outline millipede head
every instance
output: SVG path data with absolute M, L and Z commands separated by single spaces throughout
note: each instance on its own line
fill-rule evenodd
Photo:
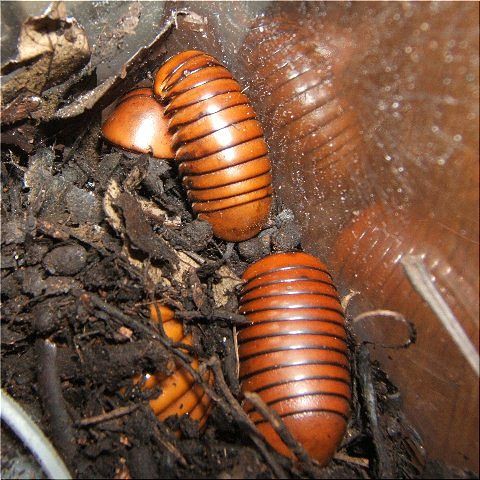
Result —
M 102 126 L 102 134 L 110 143 L 127 150 L 140 153 L 148 153 L 157 158 L 164 158 L 171 159 L 175 156 L 172 147 L 171 135 L 168 131 L 168 122 L 164 114 L 164 107 L 153 98 L 152 90 L 147 87 L 133 90 L 125 95 L 116 106 Z

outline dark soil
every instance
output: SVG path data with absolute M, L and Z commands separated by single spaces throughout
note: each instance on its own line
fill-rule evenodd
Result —
M 248 264 L 272 252 L 301 248 L 299 231 L 291 212 L 276 204 L 268 227 L 254 239 L 234 245 L 213 238 L 209 225 L 195 219 L 187 202 L 175 166 L 148 156 L 120 152 L 101 142 L 99 110 L 63 122 L 23 120 L 5 129 L 10 147 L 2 149 L 2 229 L 1 258 L 2 300 L 2 386 L 33 416 L 63 456 L 75 478 L 272 478 L 277 471 L 293 477 L 342 478 L 449 476 L 457 473 L 427 461 L 419 438 L 400 413 L 401 396 L 385 375 L 369 361 L 368 350 L 351 343 L 354 395 L 348 431 L 339 453 L 324 470 L 310 462 L 292 463 L 264 446 L 268 459 L 252 441 L 252 434 L 231 400 L 241 400 L 237 381 L 233 326 L 243 320 L 236 312 L 237 304 L 234 275 L 240 276 Z M 157 299 L 173 308 L 195 335 L 194 351 L 202 361 L 219 361 L 228 391 L 216 381 L 217 400 L 204 433 L 189 418 L 172 418 L 161 424 L 150 411 L 146 395 L 132 386 L 132 376 L 144 372 L 165 371 L 176 350 L 158 340 L 159 333 L 149 321 L 148 304 Z M 7 435 L 2 443 L 2 471 L 4 478 L 15 476 L 11 461 L 14 449 Z M 86 425 L 80 421 L 129 406 L 121 417 Z M 218 286 L 228 285 L 219 304 Z M 180 269 L 186 257 L 196 263 Z
M 210 226 L 193 218 L 174 167 L 156 159 L 113 151 L 99 141 L 99 120 L 94 120 L 74 153 L 63 142 L 60 131 L 48 141 L 48 133 L 38 129 L 46 145 L 30 155 L 3 150 L 2 261 L 2 386 L 39 419 L 77 477 L 121 477 L 129 474 L 135 478 L 161 477 L 172 478 L 198 477 L 242 478 L 272 477 L 271 467 L 253 444 L 233 408 L 215 407 L 204 434 L 188 418 L 172 419 L 164 425 L 157 421 L 140 392 L 131 387 L 133 374 L 164 369 L 172 353 L 150 337 L 147 304 L 156 298 L 174 307 L 196 335 L 196 351 L 202 359 L 219 357 L 227 383 L 239 400 L 235 366 L 232 322 L 224 312 L 236 312 L 236 295 L 233 289 L 219 312 L 213 289 L 222 279 L 225 266 L 239 276 L 248 263 L 273 252 L 299 247 L 299 233 L 290 213 L 277 207 L 269 226 L 257 238 L 231 246 L 212 237 Z M 419 476 L 425 466 L 421 444 L 401 416 L 399 394 L 378 369 L 357 358 L 361 349 L 352 348 L 355 393 L 349 429 L 339 455 L 326 469 L 305 470 L 271 453 L 274 459 L 290 476 L 311 475 L 329 478 L 377 476 Z M 185 272 L 182 281 L 171 279 L 171 285 L 152 282 L 147 268 L 161 269 L 167 279 L 176 270 L 180 250 L 201 264 Z M 89 426 L 78 426 L 80 420 L 134 404 L 141 407 L 121 417 Z M 113 221 L 104 208 L 107 188 L 115 181 L 120 192 L 111 205 L 118 216 Z M 121 323 L 111 308 L 146 327 L 135 330 L 135 324 Z M 153 205 L 166 214 L 164 221 L 151 216 Z M 369 410 L 367 390 L 371 389 L 378 404 Z M 371 415 L 375 415 L 376 431 L 371 428 Z M 179 427 L 182 433 L 179 439 L 172 433 Z M 150 201 L 148 208 L 142 208 L 140 201 Z M 59 420 L 61 408 L 67 413 Z

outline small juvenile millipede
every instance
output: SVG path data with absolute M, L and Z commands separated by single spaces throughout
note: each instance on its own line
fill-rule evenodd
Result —
M 229 71 L 215 58 L 201 51 L 191 50 L 175 55 L 162 65 L 156 75 L 154 85 L 154 95 L 165 107 L 165 114 L 169 120 L 168 128 L 172 138 L 172 144 L 186 190 L 194 211 L 211 224 L 215 235 L 229 241 L 241 241 L 252 237 L 258 233 L 266 222 L 270 211 L 272 191 L 271 165 L 262 129 L 248 98 L 241 92 L 242 88 Z
M 252 325 L 242 328 L 238 335 L 240 366 L 240 378 L 242 391 L 256 392 L 268 406 L 278 413 L 291 433 L 304 447 L 308 453 L 322 464 L 326 464 L 334 454 L 345 432 L 350 408 L 351 395 L 349 365 L 343 312 L 336 289 L 324 264 L 314 257 L 303 253 L 279 253 L 267 257 L 251 265 L 242 276 L 245 281 L 240 298 L 240 312 L 246 315 Z M 247 401 L 244 408 L 269 443 L 279 452 L 287 456 L 293 455 L 263 416 Z
M 163 421 L 171 416 L 187 414 L 191 419 L 199 422 L 199 429 L 203 428 L 208 418 L 211 404 L 211 399 L 185 368 L 175 365 L 175 370 L 171 375 L 157 373 L 138 376 L 134 379 L 135 384 L 141 383 L 142 390 L 147 390 L 158 386 L 161 390 L 160 395 L 150 401 L 150 406 L 159 420 Z M 192 336 L 184 334 L 183 326 L 181 322 L 174 318 L 173 312 L 167 307 L 157 304 L 150 305 L 151 319 L 155 324 L 161 321 L 166 335 L 174 342 L 180 342 L 188 345 L 192 345 Z M 213 383 L 213 374 L 209 369 L 205 375 L 204 380 Z M 198 360 L 194 359 L 191 365 L 195 370 L 199 368 Z

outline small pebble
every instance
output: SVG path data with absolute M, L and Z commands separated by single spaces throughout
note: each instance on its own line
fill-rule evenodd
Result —
M 275 222 L 278 228 L 285 224 L 289 223 L 293 223 L 295 220 L 294 214 L 292 210 L 290 209 L 283 209 L 275 218 Z
M 144 185 L 149 189 L 152 193 L 160 195 L 164 194 L 165 189 L 162 178 L 161 178 L 171 167 L 166 161 L 157 159 L 149 159 L 148 167 L 145 178 L 143 180 Z
M 1 279 L 2 283 L 2 296 L 6 298 L 6 299 L 13 298 L 19 294 L 20 288 L 20 284 L 18 280 L 14 274 L 9 275 Z
M 57 295 L 61 293 L 67 293 L 72 290 L 77 289 L 81 289 L 82 285 L 79 281 L 75 279 L 70 277 L 60 276 L 52 276 L 47 278 L 44 282 L 45 290 L 45 295 Z
M 54 275 L 75 275 L 83 269 L 86 263 L 87 251 L 80 245 L 67 245 L 55 248 L 45 255 L 43 262 L 45 269 L 50 273 Z
M 23 270 L 22 289 L 24 293 L 33 295 L 34 296 L 38 296 L 42 294 L 45 288 L 44 281 L 42 277 L 41 267 L 37 264 L 36 266 L 28 267 Z
M 184 227 L 181 232 L 182 237 L 186 241 L 188 246 L 190 250 L 195 252 L 203 250 L 206 248 L 208 243 L 211 239 L 213 235 L 212 228 L 210 224 L 205 221 L 200 220 L 196 219 L 191 222 Z
M 270 252 L 270 236 L 266 236 L 261 238 L 257 237 L 238 243 L 238 251 L 242 259 L 250 263 L 255 261 L 269 254 Z
M 104 216 L 102 204 L 98 196 L 92 192 L 91 192 L 72 186 L 69 190 L 66 196 L 66 206 L 71 216 L 70 221 L 74 223 L 82 224 L 86 223 L 97 224 L 101 222 Z
M 31 243 L 28 247 L 26 254 L 25 263 L 28 265 L 35 265 L 41 262 L 44 257 L 49 251 L 49 246 L 47 243 L 43 243 L 36 241 L 38 242 Z
M 272 247 L 275 252 L 286 252 L 291 251 L 298 247 L 300 243 L 301 239 L 300 231 L 297 225 L 292 222 L 284 223 L 277 231 L 272 234 Z
M 12 220 L 11 222 L 2 222 L 2 243 L 7 245 L 12 244 L 22 244 L 25 240 L 25 225 L 23 221 L 17 220 Z
M 48 300 L 39 304 L 35 305 L 32 309 L 33 326 L 36 332 L 43 334 L 50 333 L 55 330 L 58 326 L 59 319 L 58 316 L 59 308 L 58 301 L 54 299 L 55 300 Z

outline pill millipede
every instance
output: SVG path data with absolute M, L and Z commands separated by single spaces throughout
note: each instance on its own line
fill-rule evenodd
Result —
M 242 276 L 246 282 L 242 289 L 240 297 L 240 312 L 246 315 L 251 324 L 240 329 L 238 335 L 241 390 L 258 393 L 263 401 L 278 413 L 297 440 L 303 444 L 309 454 L 323 464 L 327 464 L 343 437 L 347 424 L 351 398 L 349 362 L 343 311 L 336 288 L 325 266 L 313 256 L 302 253 L 277 253 L 269 256 L 249 266 Z M 283 455 L 293 456 L 271 426 L 247 401 L 244 406 L 246 411 L 270 444 Z

